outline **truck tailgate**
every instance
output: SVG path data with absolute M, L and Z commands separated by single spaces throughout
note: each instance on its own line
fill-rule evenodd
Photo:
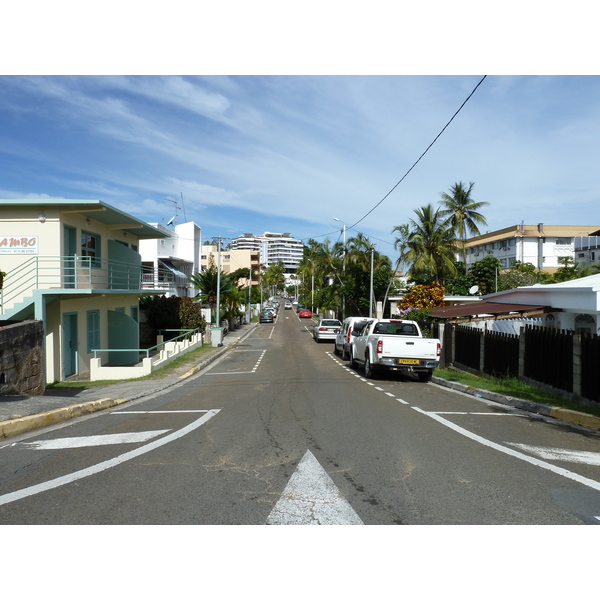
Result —
M 434 339 L 403 339 L 396 336 L 379 336 L 383 343 L 383 347 L 380 356 L 387 357 L 413 359 L 437 359 L 437 347 L 440 340 Z

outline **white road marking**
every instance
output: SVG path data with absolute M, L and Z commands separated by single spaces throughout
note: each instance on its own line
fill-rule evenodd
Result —
M 108 469 L 149 452 L 184 436 L 203 425 L 220 411 L 220 409 L 214 409 L 190 424 L 160 439 L 111 459 L 102 462 L 92 466 L 49 481 L 0 496 L 0 505 L 6 504 L 46 491 L 65 485 Z
M 514 416 L 523 417 L 526 416 L 521 414 L 515 413 L 504 413 L 482 412 L 477 412 L 467 411 L 463 412 L 459 411 L 435 411 L 436 414 L 455 415 L 469 415 L 492 416 Z
M 251 374 L 256 372 L 258 368 L 264 357 L 266 350 L 260 350 L 261 354 L 258 358 L 256 363 L 251 371 L 236 371 L 232 370 L 225 372 L 208 372 L 207 375 L 228 375 L 247 374 Z
M 307 450 L 289 481 L 280 498 L 271 512 L 266 522 L 267 525 L 360 525 L 364 524 L 353 509 L 347 500 L 343 498 L 339 490 L 311 452 Z
M 515 443 L 509 443 L 509 445 L 516 447 L 536 455 L 544 459 L 564 461 L 591 465 L 596 466 L 600 466 L 600 452 L 575 451 L 556 448 L 550 448 L 531 446 L 525 444 Z
M 435 413 L 425 411 L 417 407 L 412 406 L 413 409 L 433 419 L 466 437 L 481 444 L 549 471 L 575 481 L 593 489 L 600 491 L 600 482 L 589 479 L 567 470 L 545 462 L 502 445 L 493 442 L 471 432 L 447 420 Z
M 170 431 L 170 429 L 162 430 L 139 432 L 131 432 L 119 434 L 112 434 L 54 439 L 48 440 L 40 440 L 32 442 L 22 442 L 17 445 L 21 446 L 25 446 L 30 449 L 51 450 L 73 448 L 91 447 L 96 446 L 144 442 L 159 436 Z
M 205 410 L 167 410 L 145 411 L 120 410 L 109 413 L 113 415 L 128 414 L 166 414 L 205 413 L 209 411 Z
M 407 405 L 410 403 L 402 399 L 398 398 L 396 398 L 397 401 L 405 405 Z

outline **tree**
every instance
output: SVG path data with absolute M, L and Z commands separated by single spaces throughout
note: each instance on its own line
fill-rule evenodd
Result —
M 402 266 L 404 271 L 406 271 L 406 267 L 407 253 L 409 249 L 410 229 L 409 224 L 401 224 L 403 225 L 396 226 L 392 229 L 392 233 L 397 232 L 399 236 L 395 237 L 394 246 L 399 253 L 398 259 L 396 263 L 396 268 Z
M 334 311 L 337 315 L 341 313 L 344 298 L 353 312 L 360 315 L 369 313 L 371 267 L 371 255 L 373 259 L 373 279 L 374 299 L 382 298 L 392 276 L 391 263 L 388 257 L 377 252 L 369 238 L 360 233 L 347 241 L 346 248 L 339 242 L 332 244 L 329 238 L 320 243 L 311 238 L 305 246 L 303 259 L 297 270 L 298 275 L 303 275 L 301 294 L 304 299 L 312 296 L 313 281 L 315 306 L 321 309 Z M 344 268 L 344 255 L 346 259 Z
M 444 219 L 440 208 L 436 209 L 431 204 L 414 210 L 417 219 L 410 219 L 411 230 L 407 245 L 406 259 L 412 263 L 409 272 L 409 277 L 420 283 L 444 282 L 456 276 L 457 272 L 454 262 L 457 251 L 457 241 L 454 230 L 447 219 Z
M 501 264 L 499 260 L 493 256 L 488 255 L 484 258 L 474 263 L 471 267 L 469 274 L 473 284 L 477 285 L 481 294 L 486 294 L 495 292 L 499 282 Z
M 484 216 L 478 212 L 482 207 L 489 205 L 489 202 L 476 202 L 471 197 L 471 193 L 474 186 L 472 181 L 467 188 L 462 182 L 458 182 L 451 187 L 450 194 L 445 193 L 441 193 L 442 200 L 440 202 L 443 208 L 440 215 L 447 217 L 450 225 L 456 230 L 457 237 L 460 241 L 463 255 L 463 261 L 466 266 L 466 248 L 465 244 L 468 232 L 472 235 L 480 235 L 478 225 L 488 225 Z
M 263 274 L 263 281 L 268 289 L 272 287 L 278 290 L 283 291 L 285 283 L 285 266 L 283 262 L 279 261 L 270 265 L 269 265 Z
M 573 257 L 558 257 L 558 261 L 561 265 L 553 275 L 551 281 L 552 283 L 556 283 L 576 279 L 594 274 L 597 271 L 590 265 L 585 265 L 581 263 L 576 263 Z
M 195 329 L 199 328 L 204 332 L 206 328 L 206 321 L 201 312 L 201 308 L 198 303 L 194 302 L 191 298 L 185 297 L 181 297 L 179 305 L 179 317 L 182 329 Z
M 403 310 L 410 309 L 428 309 L 443 306 L 445 299 L 445 288 L 438 283 L 434 283 L 427 286 L 419 284 L 415 285 L 406 293 L 398 304 L 398 308 Z
M 498 279 L 498 291 L 506 290 L 524 286 L 529 286 L 537 283 L 548 282 L 550 276 L 546 273 L 536 270 L 535 266 L 530 263 L 524 263 L 520 261 L 515 261 L 509 270 L 501 272 Z
M 189 278 L 194 287 L 200 290 L 197 300 L 207 304 L 212 308 L 216 308 L 217 296 L 218 289 L 220 298 L 224 298 L 235 286 L 232 277 L 228 274 L 223 272 L 219 273 L 216 265 L 212 261 L 208 268 L 204 271 L 195 273 Z

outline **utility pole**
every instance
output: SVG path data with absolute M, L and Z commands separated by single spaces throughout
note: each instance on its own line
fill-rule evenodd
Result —
M 343 270 L 344 278 L 343 285 L 345 285 L 346 255 L 346 224 L 338 218 L 334 217 L 333 219 L 337 221 L 342 223 L 343 227 Z M 345 317 L 345 293 L 343 293 L 342 298 L 342 319 L 339 319 L 343 321 Z
M 373 283 L 374 258 L 374 247 L 371 250 L 371 261 L 370 284 L 370 301 L 369 318 L 372 318 L 374 294 Z

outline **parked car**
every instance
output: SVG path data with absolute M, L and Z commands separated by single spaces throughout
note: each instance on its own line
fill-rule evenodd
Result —
M 320 342 L 324 340 L 335 340 L 336 337 L 341 328 L 342 324 L 338 319 L 323 319 L 314 325 L 312 335 L 316 342 Z
M 385 369 L 415 373 L 421 382 L 429 382 L 432 378 L 433 371 L 439 364 L 441 349 L 440 339 L 424 338 L 416 321 L 389 319 L 373 319 L 368 322 L 356 339 L 352 348 L 351 365 L 354 369 L 360 364 L 364 369 L 367 378 L 375 378 L 378 372 Z
M 352 316 L 354 317 L 348 317 L 343 321 L 342 326 L 335 339 L 334 352 L 342 357 L 343 360 L 349 360 L 351 356 L 351 351 L 354 340 L 368 321 L 368 318 L 364 317 Z
M 305 308 L 301 308 L 298 312 L 298 316 L 301 318 L 312 318 L 312 311 L 309 309 Z
M 274 315 L 272 311 L 265 311 L 261 312 L 260 317 L 259 319 L 260 323 L 273 323 L 274 321 Z

